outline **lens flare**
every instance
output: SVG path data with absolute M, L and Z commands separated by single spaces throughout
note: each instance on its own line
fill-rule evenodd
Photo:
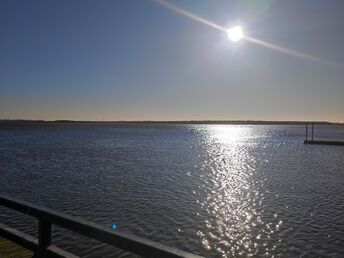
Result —
M 255 44 L 286 54 L 296 57 L 301 58 L 320 63 L 339 68 L 343 68 L 343 66 L 339 64 L 314 56 L 300 52 L 284 47 L 261 40 L 244 34 L 243 30 L 240 26 L 236 26 L 228 30 L 228 29 L 215 23 L 204 18 L 182 9 L 164 0 L 151 0 L 154 2 L 181 15 L 191 19 L 218 30 L 226 33 L 229 39 L 235 42 L 239 41 L 243 39 Z
M 153 1 L 164 7 L 173 11 L 179 14 L 206 25 L 221 31 L 225 31 L 226 33 L 226 29 L 225 28 L 210 21 L 203 18 L 192 13 L 182 9 L 166 1 L 162 0 L 151 0 Z
M 296 51 L 295 50 L 284 47 L 274 44 L 255 38 L 246 36 L 245 39 L 250 42 L 264 47 L 290 55 L 301 58 L 320 63 L 339 68 L 341 67 L 339 64 L 325 60 L 321 58 L 311 55 Z

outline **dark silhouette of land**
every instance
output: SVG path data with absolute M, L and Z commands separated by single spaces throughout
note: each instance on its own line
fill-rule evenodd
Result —
M 198 124 L 202 124 L 237 125 L 304 125 L 307 123 L 312 123 L 315 125 L 337 125 L 344 126 L 344 123 L 335 122 L 319 121 L 275 121 L 253 120 L 193 120 L 171 121 L 153 121 L 149 120 L 145 121 L 88 121 L 66 120 L 56 120 L 52 121 L 40 120 L 11 119 L 0 119 L 0 125 L 4 125 L 39 124 L 102 124 L 125 125 L 169 125 Z

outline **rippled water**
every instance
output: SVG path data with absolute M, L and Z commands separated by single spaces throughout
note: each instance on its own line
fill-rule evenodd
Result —
M 344 257 L 344 147 L 330 146 L 309 146 L 303 144 L 305 127 L 299 126 L 238 126 L 228 125 L 124 126 L 93 124 L 57 124 L 34 126 L 0 127 L 0 173 L 1 179 L 0 192 L 90 220 L 110 228 L 115 222 L 119 229 L 169 245 L 209 257 Z M 54 242 L 60 247 L 86 257 L 133 257 L 111 247 L 65 231 L 55 227 Z M 36 233 L 31 220 L 1 208 L 0 220 L 32 234 Z M 344 127 L 316 127 L 316 138 L 344 139 Z

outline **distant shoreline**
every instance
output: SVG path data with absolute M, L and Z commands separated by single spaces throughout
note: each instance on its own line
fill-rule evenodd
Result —
M 344 123 L 335 122 L 319 121 L 276 121 L 254 120 L 193 120 L 171 121 L 116 121 L 88 121 L 66 120 L 56 120 L 52 121 L 40 120 L 23 120 L 20 119 L 16 120 L 0 120 L 0 125 L 4 125 L 15 124 L 17 125 L 22 124 L 103 124 L 126 125 L 168 125 L 199 124 L 237 125 L 304 125 L 307 123 L 314 123 L 314 125 L 337 125 L 344 126 Z

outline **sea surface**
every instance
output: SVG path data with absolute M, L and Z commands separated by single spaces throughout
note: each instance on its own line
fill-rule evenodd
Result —
M 110 229 L 112 224 L 117 224 L 117 230 L 128 232 L 171 246 L 208 257 L 344 257 L 344 147 L 303 145 L 305 126 L 221 125 L 143 125 L 87 124 L 38 124 L 26 125 L 0 126 L 0 193 L 21 199 L 94 222 Z M 54 243 L 58 246 L 83 257 L 135 257 L 130 254 L 54 226 Z M 32 235 L 37 235 L 37 221 L 0 207 L 0 221 Z M 344 126 L 315 126 L 315 139 L 344 140 Z

